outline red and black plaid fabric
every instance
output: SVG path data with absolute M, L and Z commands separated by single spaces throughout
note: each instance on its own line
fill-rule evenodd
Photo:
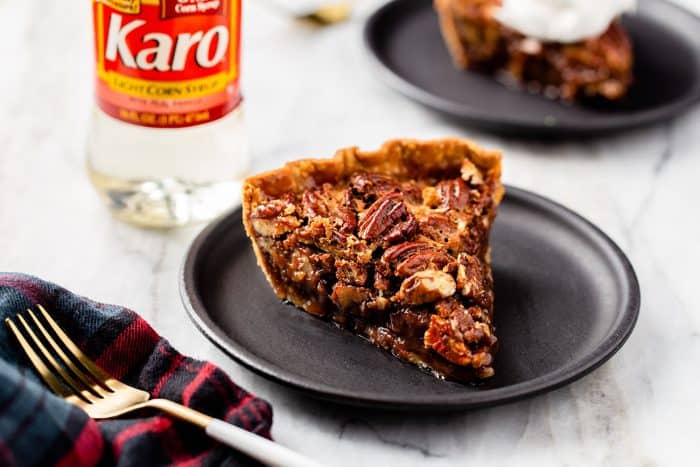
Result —
M 41 381 L 7 327 L 2 325 L 0 329 L 0 466 L 84 466 L 101 465 L 135 466 L 158 465 L 201 466 L 247 466 L 258 465 L 248 458 L 209 439 L 200 429 L 155 411 L 143 411 L 115 420 L 94 421 L 83 412 L 50 393 Z M 0 274 L 0 318 L 12 317 L 37 304 L 43 305 L 78 345 L 107 372 L 130 385 L 149 391 L 153 397 L 170 399 L 269 438 L 273 412 L 269 404 L 236 386 L 222 370 L 210 363 L 183 356 L 176 351 L 133 311 L 121 307 L 96 303 L 74 294 L 60 287 L 26 275 Z

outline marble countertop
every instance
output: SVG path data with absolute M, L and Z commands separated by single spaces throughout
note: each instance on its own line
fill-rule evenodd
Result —
M 700 223 L 696 207 L 700 169 L 700 108 L 657 126 L 598 139 L 550 144 L 509 140 L 452 124 L 386 88 L 372 73 L 360 39 L 363 19 L 378 2 L 360 0 L 353 20 L 324 30 L 292 21 L 255 1 L 245 2 L 243 86 L 255 169 L 260 171 L 301 156 L 325 156 L 348 144 L 372 149 L 385 139 L 404 136 L 423 138 L 460 134 L 505 152 L 505 182 L 544 194 L 570 207 L 596 223 L 622 247 L 635 266 L 642 288 L 643 304 L 637 328 L 623 349 L 599 370 L 562 389 L 524 401 L 490 409 L 434 416 L 370 412 L 333 406 L 301 397 L 238 366 L 207 341 L 191 324 L 179 299 L 178 276 L 184 253 L 201 226 L 166 232 L 136 229 L 112 219 L 89 184 L 84 167 L 86 128 L 92 101 L 91 24 L 88 0 L 67 11 L 61 2 L 0 0 L 0 90 L 0 270 L 35 274 L 100 301 L 124 304 L 139 312 L 180 351 L 220 364 L 238 383 L 271 401 L 275 410 L 273 434 L 278 441 L 334 466 L 371 465 L 434 466 L 581 465 L 696 465 L 700 425 L 700 299 L 697 295 L 700 265 Z M 688 0 L 683 3 L 700 13 L 700 3 Z

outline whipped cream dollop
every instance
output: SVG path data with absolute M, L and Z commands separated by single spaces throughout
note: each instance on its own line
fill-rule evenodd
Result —
M 600 35 L 608 28 L 613 19 L 625 12 L 636 10 L 637 0 L 502 0 L 502 6 L 496 9 L 494 17 L 503 24 L 526 36 L 544 41 L 568 43 L 579 41 Z

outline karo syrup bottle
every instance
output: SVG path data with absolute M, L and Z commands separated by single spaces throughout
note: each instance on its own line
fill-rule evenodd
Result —
M 172 227 L 212 218 L 234 205 L 240 198 L 240 181 L 248 169 L 249 159 L 239 84 L 239 71 L 241 0 L 92 0 L 96 50 L 96 105 L 93 113 L 88 141 L 88 169 L 92 182 L 118 218 L 143 226 L 156 227 Z

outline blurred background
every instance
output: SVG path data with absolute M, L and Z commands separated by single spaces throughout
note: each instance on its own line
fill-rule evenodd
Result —
M 556 199 L 596 223 L 620 245 L 632 260 L 641 281 L 643 301 L 640 321 L 628 344 L 610 363 L 575 384 L 549 394 L 515 404 L 471 413 L 409 418 L 396 414 L 378 415 L 331 406 L 296 396 L 234 364 L 198 333 L 185 315 L 178 293 L 179 270 L 186 249 L 202 225 L 171 231 L 141 230 L 114 220 L 93 190 L 84 170 L 87 123 L 93 104 L 93 64 L 91 2 L 86 1 L 0 0 L 0 270 L 31 273 L 101 301 L 123 304 L 139 312 L 179 350 L 221 364 L 241 385 L 272 401 L 276 411 L 273 435 L 282 443 L 339 465 L 423 465 L 454 465 L 457 460 L 473 465 L 540 464 L 656 465 L 660 460 L 681 462 L 696 451 L 698 411 L 697 386 L 693 381 L 700 355 L 700 319 L 695 264 L 700 264 L 700 223 L 696 218 L 700 108 L 663 124 L 604 137 L 552 143 L 499 137 L 451 122 L 392 91 L 374 75 L 362 41 L 362 22 L 382 1 L 356 0 L 351 19 L 328 27 L 296 19 L 269 1 L 244 0 L 242 84 L 254 172 L 277 167 L 289 159 L 330 156 L 338 148 L 355 145 L 370 149 L 393 137 L 431 138 L 451 135 L 468 137 L 504 152 L 504 181 Z M 686 7 L 700 14 L 700 1 L 677 0 Z

